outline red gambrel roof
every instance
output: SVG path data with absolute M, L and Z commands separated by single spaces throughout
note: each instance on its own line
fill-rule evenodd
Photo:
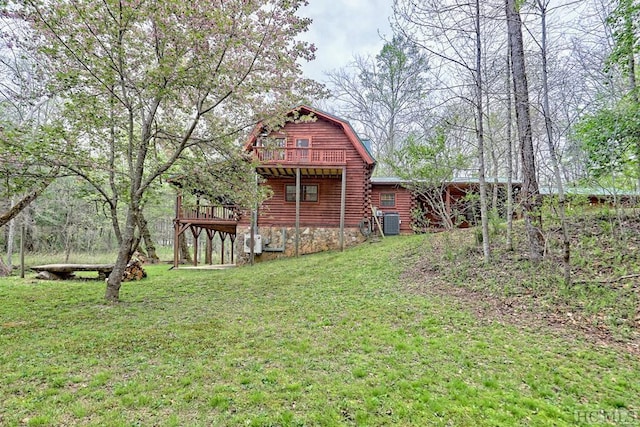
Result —
M 374 165 L 376 162 L 360 139 L 357 135 L 348 121 L 339 118 L 331 114 L 306 105 L 299 105 L 291 110 L 289 114 L 296 112 L 305 115 L 312 114 L 318 118 L 334 123 L 336 125 L 341 127 L 349 140 L 365 162 L 369 165 Z M 245 145 L 245 151 L 251 151 L 254 144 L 258 136 L 264 127 L 262 121 L 255 126 L 255 127 Z

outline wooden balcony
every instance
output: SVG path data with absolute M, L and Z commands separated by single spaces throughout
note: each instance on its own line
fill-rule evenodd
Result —
M 199 223 L 210 221 L 216 223 L 226 222 L 235 223 L 239 220 L 239 213 L 237 207 L 230 205 L 219 206 L 213 205 L 198 205 L 193 208 L 187 208 L 179 205 L 177 218 L 184 221 L 195 221 Z
M 346 152 L 342 149 L 335 149 L 331 150 L 327 149 L 301 148 L 277 148 L 255 147 L 255 151 L 258 159 L 261 163 L 265 164 L 309 165 L 307 164 L 322 165 L 342 165 L 346 164 Z
M 254 152 L 261 165 L 257 168 L 259 173 L 266 176 L 294 176 L 296 168 L 300 168 L 303 175 L 308 175 L 330 177 L 336 177 L 341 175 L 343 167 L 346 166 L 346 150 L 342 149 L 289 148 L 288 148 L 254 147 Z

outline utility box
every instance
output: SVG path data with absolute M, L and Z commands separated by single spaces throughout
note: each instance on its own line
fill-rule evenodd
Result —
M 385 235 L 400 235 L 400 215 L 396 212 L 389 212 L 385 213 L 383 221 L 383 231 Z
M 261 254 L 263 246 L 262 243 L 262 236 L 258 234 L 254 234 L 254 254 Z M 245 253 L 251 253 L 251 234 L 244 234 L 244 243 L 243 248 Z

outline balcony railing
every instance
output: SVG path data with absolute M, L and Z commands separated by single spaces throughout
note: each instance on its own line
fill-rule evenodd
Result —
M 278 148 L 255 147 L 257 158 L 261 163 L 280 164 L 303 164 L 326 165 L 342 165 L 346 163 L 346 154 L 345 150 L 339 149 L 334 149 L 294 148 Z
M 229 205 L 222 206 L 206 205 L 199 205 L 193 208 L 181 207 L 179 210 L 179 219 L 191 219 L 208 220 L 239 221 L 239 213 L 237 207 Z

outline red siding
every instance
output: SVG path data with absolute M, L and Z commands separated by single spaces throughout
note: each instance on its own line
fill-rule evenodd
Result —
M 372 204 L 378 208 L 381 212 L 395 212 L 399 214 L 401 222 L 400 227 L 400 233 L 410 233 L 413 231 L 411 225 L 412 224 L 411 211 L 415 206 L 414 198 L 410 190 L 395 184 L 383 184 L 377 183 L 373 185 L 372 192 Z M 391 193 L 395 194 L 395 206 L 391 207 L 382 206 L 381 204 L 380 197 L 382 193 Z
M 356 227 L 364 217 L 370 217 L 370 186 L 369 179 L 373 168 L 365 162 L 345 133 L 341 125 L 319 118 L 315 122 L 289 123 L 277 133 L 286 135 L 287 147 L 294 147 L 296 138 L 303 137 L 311 137 L 311 148 L 324 149 L 344 149 L 346 154 L 346 190 L 345 227 Z M 328 178 L 308 176 L 301 176 L 301 185 L 318 185 L 318 202 L 301 202 L 300 217 L 300 225 L 305 226 L 338 226 L 340 221 L 341 191 L 341 178 Z M 265 184 L 270 186 L 274 194 L 272 198 L 264 202 L 260 210 L 258 225 L 291 225 L 295 223 L 295 202 L 285 202 L 285 184 L 295 184 L 295 177 L 280 178 L 268 178 Z

